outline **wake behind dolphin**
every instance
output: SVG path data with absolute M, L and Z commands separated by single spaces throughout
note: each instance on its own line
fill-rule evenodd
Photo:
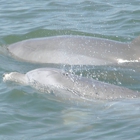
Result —
M 86 78 L 77 76 L 73 74 L 62 71 L 58 69 L 44 68 L 39 68 L 41 69 L 37 69 L 27 72 L 26 74 L 22 74 L 17 72 L 12 72 L 8 74 L 4 74 L 3 81 L 7 82 L 8 81 L 16 82 L 24 85 L 28 85 L 42 92 L 51 93 L 57 94 L 55 95 L 57 96 L 66 97 L 66 99 L 74 98 L 81 99 L 87 99 L 91 100 L 93 99 L 110 100 L 119 99 L 140 97 L 140 93 L 135 91 L 130 90 L 126 88 L 117 86 L 110 84 L 91 79 Z
M 80 36 L 53 36 L 55 37 L 40 38 L 36 39 L 32 39 L 19 42 L 12 44 L 7 47 L 8 52 L 14 57 L 21 60 L 34 63 L 45 63 L 58 64 L 79 65 L 105 65 L 117 63 L 132 62 L 140 62 L 140 37 L 139 37 L 135 39 L 130 43 L 123 43 L 115 41 L 90 37 Z

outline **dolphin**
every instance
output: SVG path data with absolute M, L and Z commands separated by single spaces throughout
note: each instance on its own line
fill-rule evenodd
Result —
M 20 73 L 16 72 L 12 72 L 10 73 L 4 74 L 3 79 L 4 82 L 15 82 L 26 86 L 30 86 L 42 92 L 47 93 L 52 93 L 57 96 L 60 97 L 64 97 L 67 99 L 73 98 L 78 99 L 95 100 L 93 99 L 106 100 L 126 99 L 130 98 L 129 99 L 133 98 L 140 97 L 140 93 L 136 91 L 133 91 L 124 87 L 121 87 L 107 83 L 84 77 L 77 76 L 71 73 L 57 69 L 51 68 L 40 68 L 28 72 L 25 74 Z
M 42 38 L 32 39 L 26 40 L 9 45 L 7 48 L 8 51 L 14 58 L 29 62 L 36 63 L 64 64 L 71 65 L 107 65 L 116 63 L 133 62 L 140 62 L 140 37 L 139 37 L 135 39 L 130 43 L 125 43 L 104 39 L 91 37 L 81 36 L 71 36 L 67 35 L 69 36 L 57 36 Z

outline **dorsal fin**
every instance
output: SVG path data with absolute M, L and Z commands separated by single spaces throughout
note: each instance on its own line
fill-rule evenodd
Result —
M 140 36 L 138 36 L 138 37 L 134 39 L 131 43 L 136 46 L 140 46 Z

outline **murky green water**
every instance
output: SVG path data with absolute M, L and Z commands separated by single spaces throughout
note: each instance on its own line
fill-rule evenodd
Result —
M 30 64 L 17 61 L 2 54 L 0 54 L 0 131 L 0 139 L 4 140 L 15 139 L 19 140 L 40 139 L 59 140 L 84 139 L 99 139 L 110 140 L 127 139 L 140 140 L 140 99 L 116 101 L 104 101 L 82 102 L 72 102 L 74 101 L 65 102 L 48 99 L 46 95 L 40 93 L 30 88 L 16 85 L 8 85 L 2 82 L 2 73 L 14 71 L 26 72 L 35 68 L 44 67 L 41 65 Z M 19 41 L 32 38 L 44 37 L 58 35 L 81 35 L 106 38 L 123 42 L 129 42 L 136 37 L 140 35 L 140 17 L 139 19 L 140 11 L 140 2 L 137 0 L 132 1 L 128 0 L 123 1 L 119 0 L 112 1 L 100 0 L 96 0 L 92 1 L 88 0 L 79 0 L 75 1 L 71 0 L 66 1 L 62 0 L 47 1 L 43 0 L 38 1 L 36 0 L 31 1 L 27 0 L 21 1 L 16 0 L 8 1 L 1 0 L 0 9 L 0 45 L 7 45 Z M 104 81 L 140 91 L 140 64 L 138 62 L 132 66 L 128 65 L 124 67 L 120 66 L 109 66 L 87 67 L 86 68 L 80 67 L 67 67 L 78 74 L 82 73 L 85 76 L 92 77 Z M 65 68 L 65 66 L 44 65 L 48 67 L 52 67 Z

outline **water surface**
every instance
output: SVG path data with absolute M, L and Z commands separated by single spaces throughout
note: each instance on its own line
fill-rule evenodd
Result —
M 140 69 L 140 63 L 134 63 L 133 65 L 119 66 L 95 66 L 85 67 L 79 66 L 75 67 L 71 66 L 67 67 L 62 65 L 40 65 L 30 64 L 18 61 L 4 55 L 5 54 L 0 54 L 0 131 L 0 139 L 4 140 L 9 139 L 17 140 L 21 139 L 25 140 L 34 139 L 54 140 L 65 139 L 69 140 L 76 139 L 96 139 L 113 140 L 124 139 L 139 140 L 140 136 L 139 132 L 140 128 L 140 103 L 139 99 L 115 101 L 103 101 L 81 102 L 54 100 L 50 100 L 47 95 L 42 94 L 28 87 L 13 85 L 8 85 L 2 82 L 2 74 L 6 72 L 17 71 L 24 73 L 35 68 L 44 67 L 55 67 L 74 71 L 78 75 L 83 74 L 81 75 L 99 80 L 140 91 Z M 104 38 L 122 42 L 129 42 L 140 35 L 139 24 L 140 26 L 140 2 L 137 0 L 132 1 L 124 0 L 125 1 L 119 0 L 110 1 L 104 0 L 76 0 L 78 1 L 70 0 L 65 1 L 61 0 L 47 1 L 43 0 L 37 1 L 38 0 L 29 1 L 25 0 L 23 1 L 14 0 L 8 1 L 1 0 L 0 9 L 0 45 L 3 46 L 23 40 L 27 39 L 59 35 L 81 35 Z

